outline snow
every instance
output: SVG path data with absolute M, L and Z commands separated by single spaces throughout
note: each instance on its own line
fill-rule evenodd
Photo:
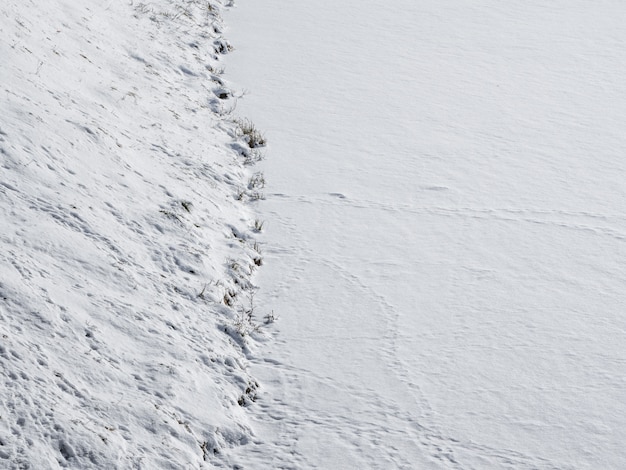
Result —
M 626 120 L 626 11 L 618 1 L 497 2 L 460 0 L 304 2 L 231 0 L 95 2 L 5 0 L 0 7 L 0 338 L 0 468 L 149 469 L 193 468 L 388 469 L 617 469 L 626 468 L 626 352 L 625 281 L 626 199 L 623 124 Z M 250 123 L 268 139 L 268 149 L 242 130 Z
M 237 108 L 266 132 L 271 146 L 263 168 L 269 183 L 264 202 L 259 208 L 266 223 L 266 267 L 260 274 L 259 304 L 280 314 L 276 338 L 253 361 L 252 373 L 265 388 L 252 410 L 259 442 L 235 452 L 249 468 L 443 468 L 588 469 L 625 467 L 626 306 L 624 151 L 626 35 L 623 4 L 614 1 L 588 2 L 399 1 L 290 2 L 266 0 L 241 3 L 225 17 L 238 52 L 230 58 L 226 74 L 250 92 Z
M 251 171 L 236 150 L 247 148 L 228 112 L 235 100 L 218 98 L 228 87 L 219 76 L 228 44 L 221 34 L 223 5 L 216 3 L 161 1 L 140 4 L 133 2 L 4 2 L 0 8 L 1 105 L 0 132 L 0 356 L 2 379 L 0 398 L 0 467 L 9 469 L 96 468 L 207 468 L 230 466 L 229 448 L 247 443 L 254 435 L 245 412 L 258 385 L 247 371 L 247 358 L 255 344 L 243 332 L 252 325 L 238 320 L 254 289 L 252 282 L 258 256 L 253 238 L 254 215 L 245 190 Z

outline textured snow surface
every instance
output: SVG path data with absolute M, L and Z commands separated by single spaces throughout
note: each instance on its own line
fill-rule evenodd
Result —
M 270 185 L 262 209 L 266 221 L 267 269 L 260 272 L 260 302 L 280 315 L 278 337 L 251 369 L 265 386 L 254 411 L 261 444 L 237 450 L 252 468 L 555 469 L 626 469 L 626 158 L 626 8 L 621 1 L 524 1 L 400 0 L 392 3 L 374 0 L 316 1 L 257 0 L 240 2 L 228 15 L 229 36 L 238 47 L 226 72 L 250 92 L 237 108 L 265 130 L 273 147 L 264 167 Z
M 221 35 L 223 6 L 215 2 L 154 1 L 147 3 L 86 1 L 4 1 L 0 6 L 0 456 L 0 469 L 100 468 L 105 469 L 211 468 L 215 466 L 232 468 L 229 449 L 247 443 L 253 434 L 244 411 L 257 386 L 248 373 L 246 356 L 254 345 L 237 333 L 237 307 L 252 290 L 252 270 L 256 266 L 250 207 L 239 199 L 250 175 L 235 151 L 245 147 L 233 123 L 221 117 L 235 103 L 217 96 L 230 93 L 219 76 L 221 56 L 231 48 Z
M 231 49 L 221 17 L 229 1 L 3 1 L 0 12 L 0 469 L 141 469 L 234 468 L 259 469 L 626 469 L 626 188 L 626 136 L 626 8 L 618 1 L 509 2 L 481 0 L 316 1 L 242 0 L 225 17 L 236 53 L 223 58 Z M 271 141 L 267 160 L 253 170 L 245 164 L 257 159 L 230 117 L 235 106 L 237 115 L 250 117 Z M 261 317 L 272 310 L 280 321 L 256 328 Z M 227 79 L 250 91 L 242 101 Z M 253 323 L 246 321 L 255 284 Z

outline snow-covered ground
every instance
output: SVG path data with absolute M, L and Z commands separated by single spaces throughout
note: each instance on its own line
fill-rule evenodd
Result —
M 263 168 L 270 184 L 261 210 L 266 221 L 266 268 L 260 273 L 260 305 L 281 315 L 276 340 L 254 359 L 253 374 L 265 386 L 253 411 L 259 443 L 236 450 L 248 468 L 626 469 L 626 158 L 626 81 L 626 9 L 620 1 L 527 1 L 523 2 L 439 0 L 383 2 L 379 0 L 297 2 L 281 0 L 242 1 L 225 17 L 238 52 L 229 58 L 227 75 L 250 92 L 237 108 L 265 130 L 272 146 Z
M 626 261 L 626 136 L 626 9 L 617 1 L 502 2 L 483 0 L 316 1 L 242 0 L 231 10 L 229 0 L 3 1 L 0 12 L 0 469 L 147 469 L 236 468 L 259 469 L 626 469 Z M 250 117 L 269 139 L 268 158 L 253 168 L 258 153 L 234 117 Z M 273 311 L 279 322 L 265 325 L 262 316 Z
M 247 358 L 254 347 L 245 310 L 253 291 L 253 272 L 262 261 L 253 238 L 254 215 L 249 203 L 256 189 L 241 151 L 254 158 L 238 128 L 226 115 L 236 102 L 220 77 L 224 54 L 232 48 L 221 35 L 223 5 L 217 2 L 158 0 L 148 2 L 38 1 L 4 0 L 0 6 L 0 375 L 0 468 L 38 470 L 60 468 L 88 469 L 231 468 L 230 448 L 246 444 L 253 435 L 245 410 L 255 397 L 257 384 L 247 371 Z

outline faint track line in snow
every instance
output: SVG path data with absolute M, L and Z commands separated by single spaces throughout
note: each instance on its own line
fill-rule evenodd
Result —
M 286 426 L 284 430 L 285 436 L 290 436 L 298 430 L 290 430 L 290 426 L 295 427 L 313 425 L 329 431 L 342 430 L 339 434 L 345 440 L 361 447 L 380 441 L 383 434 L 397 441 L 408 440 L 409 444 L 420 446 L 437 462 L 445 468 L 464 470 L 473 469 L 462 463 L 464 453 L 474 453 L 490 459 L 490 465 L 495 465 L 499 468 L 510 465 L 517 469 L 528 469 L 556 470 L 572 468 L 543 459 L 529 456 L 511 449 L 499 449 L 470 442 L 465 442 L 443 434 L 439 430 L 423 425 L 420 420 L 408 416 L 406 411 L 389 401 L 372 403 L 381 398 L 361 389 L 338 383 L 328 376 L 321 376 L 308 370 L 286 365 L 274 360 L 268 360 L 271 367 L 284 373 L 285 386 L 292 386 L 303 378 L 315 381 L 342 394 L 350 394 L 354 399 L 370 402 L 370 406 L 366 406 L 367 414 L 361 417 L 357 414 L 345 419 L 336 414 L 317 409 L 306 412 L 306 403 L 302 404 L 285 403 L 281 400 L 275 400 L 267 405 L 260 404 L 272 418 L 281 422 Z M 378 454 L 387 454 L 397 468 L 409 469 L 414 467 L 414 463 L 391 449 L 378 449 Z M 380 468 L 382 456 L 378 455 L 381 460 L 372 463 L 372 468 Z M 380 422 L 385 422 L 385 427 L 381 429 Z M 295 465 L 283 468 L 301 468 Z M 302 418 L 300 413 L 305 413 L 307 418 Z
M 408 378 L 410 374 L 408 366 L 402 361 L 397 353 L 397 345 L 398 330 L 392 326 L 397 323 L 398 314 L 394 312 L 394 307 L 384 297 L 362 282 L 359 278 L 328 258 L 322 258 L 324 262 L 345 279 L 347 279 L 367 296 L 374 299 L 383 311 L 387 312 L 387 326 L 388 332 L 384 339 L 392 343 L 390 350 L 385 349 L 381 351 L 388 353 L 386 360 L 394 373 L 407 387 L 412 392 L 417 405 L 423 412 L 419 417 L 408 416 L 406 411 L 392 405 L 388 402 L 377 404 L 369 409 L 385 409 L 398 419 L 398 423 L 410 423 L 415 432 L 414 442 L 418 442 L 434 459 L 444 462 L 452 468 L 465 469 L 462 463 L 462 457 L 455 456 L 460 449 L 480 452 L 489 455 L 500 460 L 500 464 L 515 464 L 519 469 L 522 464 L 530 468 L 540 468 L 554 470 L 561 468 L 552 464 L 547 460 L 536 459 L 517 452 L 492 448 L 471 443 L 463 442 L 453 437 L 444 435 L 442 431 L 433 427 L 433 411 L 426 396 L 418 384 Z M 400 428 L 395 430 L 399 435 L 403 432 Z M 535 467 L 540 461 L 543 466 Z
M 575 212 L 559 210 L 520 209 L 500 208 L 451 207 L 435 206 L 417 206 L 409 204 L 397 204 L 383 203 L 367 200 L 354 200 L 344 196 L 339 203 L 336 198 L 331 199 L 323 197 L 316 198 L 304 196 L 295 196 L 291 197 L 281 194 L 280 198 L 291 198 L 303 203 L 329 205 L 333 206 L 345 204 L 357 209 L 365 209 L 421 215 L 432 215 L 446 217 L 471 218 L 481 220 L 490 220 L 506 222 L 529 223 L 533 224 L 551 226 L 564 229 L 591 233 L 600 236 L 610 237 L 620 241 L 626 241 L 626 232 L 622 232 L 612 227 L 597 226 L 570 222 L 566 220 L 557 220 L 546 217 L 559 216 L 564 216 L 568 218 L 577 218 L 597 220 L 623 222 L 626 226 L 626 215 L 614 214 L 600 214 L 585 212 Z M 547 216 L 541 219 L 540 216 Z
M 417 408 L 422 411 L 419 415 L 414 415 L 404 407 L 387 401 L 373 389 L 355 387 L 327 376 L 312 374 L 310 370 L 283 370 L 290 378 L 288 386 L 295 386 L 302 376 L 334 389 L 338 393 L 348 394 L 358 401 L 366 404 L 371 413 L 385 413 L 360 421 L 360 417 L 351 416 L 354 421 L 315 409 L 315 419 L 310 419 L 310 424 L 330 429 L 352 430 L 342 435 L 355 446 L 360 438 L 367 442 L 375 442 L 380 440 L 382 430 L 376 428 L 376 423 L 387 422 L 386 430 L 395 438 L 405 437 L 421 448 L 423 452 L 445 468 L 465 470 L 471 468 L 465 462 L 475 461 L 476 457 L 482 458 L 491 468 L 507 468 L 555 470 L 570 468 L 547 458 L 531 455 L 505 447 L 501 448 L 457 438 L 450 433 L 439 430 L 434 421 L 436 416 L 425 395 L 415 381 L 410 379 L 409 366 L 400 359 L 396 347 L 400 333 L 393 325 L 398 323 L 393 303 L 342 264 L 342 259 L 322 254 L 305 245 L 296 228 L 291 227 L 296 239 L 292 249 L 282 251 L 297 258 L 296 265 L 321 263 L 333 274 L 329 277 L 340 279 L 339 284 L 353 286 L 345 295 L 349 297 L 370 299 L 378 312 L 367 312 L 376 318 L 380 314 L 385 323 L 386 332 L 380 339 L 387 344 L 378 350 L 389 369 L 411 392 Z M 336 193 L 326 197 L 290 197 L 282 193 L 274 201 L 294 201 L 307 204 L 321 204 L 334 207 L 349 206 L 354 208 L 458 218 L 472 218 L 517 223 L 549 223 L 558 226 L 562 221 L 541 219 L 541 214 L 548 213 L 547 217 L 584 218 L 589 214 L 582 213 L 560 214 L 556 211 L 531 211 L 512 209 L 453 208 L 387 204 L 364 200 L 354 201 L 342 194 Z M 361 328 L 355 325 L 355 330 L 342 330 L 346 340 L 376 339 L 376 336 L 361 334 Z M 337 338 L 337 334 L 321 335 L 309 335 L 303 333 L 301 339 L 312 342 Z M 385 454 L 399 463 L 399 468 L 411 468 L 409 463 L 405 463 L 391 450 L 384 450 Z M 586 219 L 598 220 L 608 216 L 593 214 Z M 579 230 L 565 219 L 566 228 Z M 370 316 L 359 320 L 368 324 Z M 410 430 L 402 430 L 405 425 L 410 425 Z M 358 439 L 347 437 L 353 434 L 358 435 Z M 283 404 L 284 408 L 289 409 L 290 404 Z M 295 426 L 298 420 L 290 424 Z
M 390 349 L 384 348 L 380 350 L 387 356 L 385 360 L 401 382 L 405 383 L 408 389 L 417 393 L 414 397 L 418 408 L 426 411 L 419 416 L 412 416 L 404 409 L 383 399 L 372 390 L 366 390 L 340 383 L 330 377 L 314 374 L 309 370 L 290 367 L 281 369 L 292 371 L 298 377 L 304 376 L 334 388 L 341 393 L 347 393 L 359 400 L 371 403 L 367 410 L 384 410 L 385 415 L 369 420 L 357 420 L 353 423 L 354 416 L 344 422 L 333 414 L 321 414 L 317 409 L 315 419 L 310 417 L 309 422 L 332 429 L 349 427 L 353 430 L 345 437 L 355 434 L 362 437 L 367 436 L 367 442 L 374 442 L 379 439 L 378 435 L 381 431 L 376 424 L 387 419 L 385 431 L 393 436 L 407 438 L 406 431 L 402 426 L 408 424 L 414 433 L 409 439 L 423 448 L 425 452 L 437 461 L 444 464 L 445 468 L 460 469 L 469 469 L 462 463 L 464 453 L 472 453 L 491 459 L 491 465 L 510 465 L 515 468 L 551 470 L 558 470 L 570 468 L 543 458 L 531 456 L 511 449 L 502 449 L 463 440 L 445 434 L 433 425 L 433 411 L 419 385 L 407 378 L 410 374 L 407 365 L 402 362 L 392 346 Z M 364 295 L 374 299 L 381 308 L 388 313 L 387 320 L 388 332 L 383 339 L 395 344 L 398 332 L 390 325 L 394 322 L 393 306 L 359 279 L 337 263 L 327 258 L 323 258 L 319 260 L 359 289 Z M 391 452 L 389 457 L 400 463 L 399 456 Z M 361 338 L 359 335 L 348 335 L 345 340 Z M 411 463 L 407 461 L 401 468 L 411 468 Z M 303 339 L 318 340 L 324 337 L 315 336 L 308 338 Z M 394 417 L 394 424 L 389 423 L 389 417 Z
M 336 413 L 325 411 L 317 407 L 312 408 L 304 401 L 297 403 L 290 403 L 283 400 L 274 400 L 271 405 L 266 407 L 266 412 L 272 414 L 273 418 L 283 423 L 285 435 L 287 442 L 299 435 L 298 428 L 313 426 L 319 432 L 335 434 L 345 442 L 350 442 L 356 449 L 363 449 L 370 446 L 375 446 L 375 442 L 379 441 L 382 435 L 392 435 L 397 439 L 406 438 L 406 429 L 403 421 L 398 421 L 391 425 L 388 418 L 393 415 L 392 406 L 388 404 L 376 403 L 376 410 L 384 409 L 388 411 L 385 415 L 376 417 L 366 413 L 354 415 L 350 418 L 345 418 Z M 321 376 L 306 369 L 297 369 L 273 362 L 272 366 L 282 372 L 286 387 L 293 387 L 304 379 L 315 382 L 327 389 L 333 390 L 337 393 L 350 396 L 353 400 L 366 403 L 379 398 L 371 396 L 368 391 L 338 382 L 327 376 Z M 395 449 L 387 448 L 379 448 L 372 454 L 377 456 L 377 460 L 372 462 L 371 468 L 381 468 L 380 463 L 388 458 L 389 463 L 394 462 L 400 466 L 395 468 L 411 468 L 412 463 Z M 382 419 L 388 423 L 385 428 L 381 428 L 378 421 Z M 284 468 L 303 468 L 290 465 Z M 275 413 L 280 409 L 285 409 L 277 415 Z M 302 415 L 307 416 L 303 420 Z
M 420 411 L 420 417 L 412 416 L 406 411 L 386 400 L 371 389 L 364 389 L 336 381 L 330 377 L 313 374 L 310 370 L 297 370 L 297 377 L 306 376 L 328 386 L 334 387 L 339 392 L 352 396 L 360 402 L 371 402 L 366 408 L 371 411 L 376 410 L 384 415 L 370 421 L 358 420 L 354 423 L 352 418 L 342 420 L 334 414 L 320 415 L 320 410 L 316 410 L 316 419 L 310 422 L 333 429 L 353 429 L 344 436 L 349 441 L 354 441 L 350 436 L 356 435 L 370 443 L 381 440 L 381 433 L 386 433 L 407 439 L 422 447 L 426 453 L 439 462 L 445 462 L 448 468 L 459 468 L 454 449 L 457 441 L 451 438 L 443 438 L 441 432 L 432 430 L 432 409 L 418 384 L 408 380 L 408 370 L 395 352 L 398 333 L 397 328 L 397 314 L 392 304 L 382 295 L 376 292 L 359 278 L 336 262 L 326 257 L 318 257 L 316 260 L 345 280 L 364 296 L 373 299 L 383 313 L 382 318 L 387 332 L 384 337 L 378 339 L 387 345 L 379 350 L 385 357 L 384 362 L 413 395 L 417 407 Z M 388 449 L 378 451 L 387 454 L 396 463 L 403 462 L 399 468 L 411 468 L 411 462 L 403 459 L 401 455 Z M 389 420 L 389 416 L 395 419 L 395 426 L 387 425 L 383 431 L 376 423 Z M 347 331 L 345 341 L 361 338 L 359 334 L 354 335 Z M 312 256 L 310 250 L 304 249 L 305 255 Z M 322 338 L 317 335 L 308 339 L 317 340 Z M 407 436 L 407 424 L 412 433 Z M 377 315 L 371 311 L 369 315 Z

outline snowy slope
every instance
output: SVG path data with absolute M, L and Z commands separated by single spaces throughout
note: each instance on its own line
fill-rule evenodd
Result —
M 251 277 L 261 259 L 253 239 L 254 216 L 247 201 L 247 186 L 251 171 L 244 166 L 246 139 L 227 115 L 236 100 L 220 76 L 222 57 L 231 48 L 222 36 L 221 5 L 218 1 L 78 2 L 60 0 L 35 2 L 6 0 L 0 6 L 0 279 L 0 467 L 13 469 L 92 468 L 196 468 L 230 466 L 230 448 L 244 444 L 253 436 L 244 408 L 254 398 L 256 384 L 247 371 L 250 326 L 242 310 L 254 288 Z
M 295 2 L 280 0 L 243 1 L 228 15 L 229 35 L 239 47 L 226 72 L 251 92 L 238 108 L 266 130 L 273 148 L 264 168 L 271 184 L 262 208 L 267 223 L 267 268 L 261 272 L 259 302 L 281 315 L 278 338 L 252 367 L 265 386 L 255 412 L 262 443 L 237 453 L 253 468 L 626 469 L 626 293 L 626 188 L 625 138 L 626 106 L 626 9 L 620 1 L 529 1 L 523 2 L 439 0 L 383 2 L 378 0 Z

